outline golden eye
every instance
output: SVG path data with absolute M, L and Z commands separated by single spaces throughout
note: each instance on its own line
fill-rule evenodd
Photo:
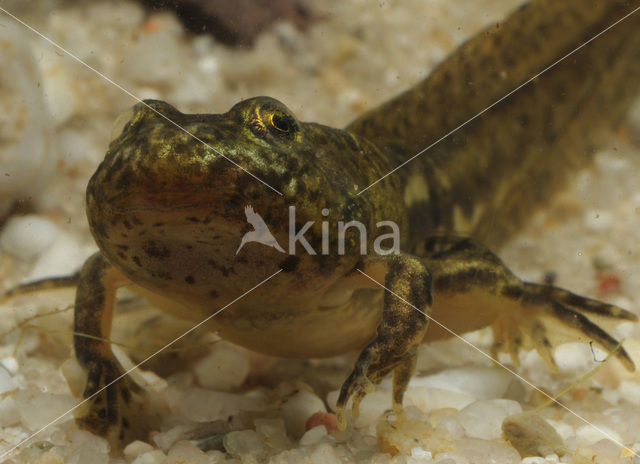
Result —
M 296 125 L 295 119 L 290 116 L 286 114 L 277 112 L 271 115 L 271 123 L 272 127 L 282 132 L 287 133 L 294 132 Z
M 124 129 L 127 124 L 132 118 L 134 114 L 134 107 L 132 107 L 120 113 L 116 119 L 112 127 L 110 134 L 109 142 L 113 141 L 121 135 Z

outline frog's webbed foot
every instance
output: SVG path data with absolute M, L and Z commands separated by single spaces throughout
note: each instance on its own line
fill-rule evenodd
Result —
M 507 315 L 497 320 L 493 327 L 495 337 L 493 349 L 494 356 L 500 351 L 508 351 L 514 365 L 518 366 L 518 349 L 523 346 L 524 336 L 530 340 L 533 346 L 552 369 L 556 368 L 552 353 L 552 344 L 549 337 L 549 333 L 572 332 L 579 338 L 586 336 L 611 353 L 620 343 L 598 325 L 589 319 L 586 314 L 601 317 L 633 321 L 638 321 L 636 315 L 617 306 L 580 296 L 563 289 L 549 285 L 543 285 L 531 283 L 522 283 L 520 288 L 511 288 L 506 291 L 519 301 L 522 308 L 521 314 L 514 317 Z M 620 347 L 614 356 L 630 371 L 635 371 L 635 365 L 624 348 Z M 559 327 L 556 322 L 562 323 Z
M 557 287 L 524 282 L 515 276 L 493 252 L 473 239 L 453 236 L 441 236 L 428 239 L 425 243 L 424 258 L 434 277 L 434 290 L 436 299 L 453 295 L 469 295 L 469 304 L 475 308 L 468 313 L 470 319 L 480 314 L 477 320 L 483 320 L 484 314 L 494 314 L 477 328 L 491 324 L 494 334 L 493 357 L 503 351 L 509 354 L 515 367 L 519 366 L 518 353 L 521 349 L 535 348 L 550 368 L 556 370 L 552 348 L 557 342 L 588 338 L 609 351 L 613 351 L 619 343 L 602 328 L 586 316 L 637 321 L 637 316 L 619 307 L 577 295 Z M 629 371 L 634 371 L 634 364 L 625 350 L 621 347 L 615 355 Z
M 373 267 L 382 263 L 386 271 L 384 279 L 385 290 L 382 320 L 377 329 L 377 335 L 362 351 L 351 374 L 343 384 L 336 406 L 339 427 L 343 429 L 346 425 L 345 410 L 349 398 L 353 396 L 352 413 L 357 418 L 361 400 L 387 375 L 393 371 L 393 408 L 398 415 L 402 415 L 402 398 L 415 368 L 417 347 L 421 342 L 428 325 L 427 315 L 432 305 L 431 277 L 423 261 L 411 255 L 399 255 L 383 260 L 377 260 Z M 365 266 L 364 273 L 369 269 Z
M 124 279 L 106 260 L 100 253 L 96 253 L 86 261 L 81 271 L 76 297 L 75 310 L 74 345 L 77 359 L 87 372 L 87 381 L 83 397 L 88 400 L 80 407 L 76 417 L 78 425 L 108 439 L 113 452 L 117 453 L 126 443 L 135 439 L 147 439 L 149 427 L 154 421 L 148 395 L 127 376 L 123 376 L 124 370 L 113 354 L 109 341 L 109 337 L 116 289 L 118 282 Z
M 83 397 L 88 400 L 79 409 L 76 414 L 76 422 L 82 428 L 107 439 L 114 452 L 135 439 L 146 440 L 149 429 L 149 400 L 143 389 L 134 382 L 127 376 L 120 378 L 124 371 L 116 359 L 111 357 L 106 358 L 96 357 L 84 364 L 88 369 L 87 381 Z

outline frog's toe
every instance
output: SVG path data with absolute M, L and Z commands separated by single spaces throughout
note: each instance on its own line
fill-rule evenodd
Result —
M 150 413 L 149 400 L 143 389 L 136 384 L 127 376 L 120 378 L 122 369 L 116 361 L 102 360 L 102 362 L 93 364 L 90 369 L 84 394 L 85 402 L 79 409 L 76 415 L 76 423 L 82 428 L 107 439 L 114 453 L 128 443 L 137 439 L 147 440 L 151 425 L 155 420 Z
M 510 357 L 512 365 L 517 368 L 520 366 L 519 356 L 518 355 L 523 343 L 523 336 L 520 324 L 510 318 L 501 318 L 492 325 L 492 329 L 494 337 L 494 342 L 491 349 L 491 355 L 494 360 L 498 359 L 499 353 L 504 352 L 508 353 Z
M 362 352 L 353 371 L 342 386 L 336 406 L 336 412 L 339 428 L 343 430 L 346 426 L 346 420 L 345 413 L 348 399 L 353 397 L 351 413 L 353 417 L 358 417 L 360 403 L 367 394 L 373 392 L 375 388 L 389 373 L 393 372 L 393 408 L 396 413 L 401 414 L 402 406 L 402 398 L 411 377 L 415 369 L 416 357 L 416 350 L 412 349 L 396 356 L 389 354 L 388 347 L 383 340 L 376 339 Z
M 353 417 L 359 417 L 359 406 L 363 398 L 369 393 L 373 392 L 375 388 L 374 382 L 368 378 L 365 372 L 357 366 L 356 367 L 341 387 L 340 395 L 336 404 L 336 413 L 338 421 L 338 426 L 343 431 L 346 427 L 346 406 L 349 398 L 353 397 L 351 413 Z
M 589 319 L 585 314 L 600 317 L 637 321 L 636 315 L 619 307 L 577 295 L 553 286 L 528 283 L 523 283 L 518 297 L 520 310 L 500 317 L 493 325 L 494 343 L 492 350 L 494 357 L 501 351 L 509 352 L 514 366 L 519 367 L 517 351 L 534 347 L 552 371 L 556 371 L 557 367 L 552 354 L 553 347 L 552 336 L 559 341 L 586 337 L 612 353 L 620 343 L 597 324 Z M 618 360 L 630 371 L 635 371 L 635 365 L 626 351 L 621 347 L 614 353 Z M 573 334 L 570 338 L 565 335 L 569 332 Z
M 520 318 L 516 319 L 508 318 L 500 318 L 492 327 L 494 338 L 494 342 L 491 350 L 492 356 L 496 361 L 500 352 L 505 352 L 509 354 L 513 366 L 517 368 L 520 366 L 519 355 L 519 351 L 522 349 L 534 348 L 552 371 L 557 372 L 557 366 L 553 356 L 553 347 L 547 335 L 547 329 L 537 318 Z
M 534 347 L 547 366 L 552 372 L 557 373 L 558 368 L 553 355 L 553 347 L 547 335 L 546 327 L 541 322 L 536 320 L 532 324 L 529 331 Z
M 622 346 L 618 348 L 619 342 L 597 324 L 590 320 L 585 314 L 607 318 L 636 321 L 637 315 L 611 304 L 604 303 L 594 299 L 583 297 L 553 286 L 526 283 L 524 303 L 542 308 L 547 316 L 551 317 L 555 321 L 561 323 L 563 329 L 576 333 L 580 336 L 589 338 L 609 352 L 615 351 L 616 358 L 630 371 L 635 371 L 635 364 Z
M 598 316 L 609 318 L 633 321 L 638 321 L 637 315 L 620 307 L 597 300 L 581 296 L 560 288 L 549 285 L 543 285 L 530 283 L 526 283 L 525 286 L 529 293 L 536 294 L 545 295 L 555 302 L 580 313 L 592 314 Z

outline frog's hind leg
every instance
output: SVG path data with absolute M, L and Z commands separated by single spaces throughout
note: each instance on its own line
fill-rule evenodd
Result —
M 139 386 L 131 380 L 113 354 L 109 341 L 117 284 L 126 279 L 98 252 L 88 259 L 81 270 L 76 297 L 74 329 L 74 345 L 77 359 L 87 372 L 87 379 L 84 393 L 85 403 L 76 413 L 77 422 L 80 426 L 108 439 L 112 447 L 112 452 L 134 439 L 146 439 L 150 423 L 155 420 L 149 416 L 150 407 L 148 397 Z
M 524 282 L 515 276 L 493 252 L 473 239 L 453 236 L 430 237 L 425 243 L 424 258 L 433 274 L 436 297 L 446 293 L 461 294 L 490 295 L 491 301 L 483 310 L 495 310 L 494 320 L 487 319 L 491 324 L 494 334 L 493 357 L 503 350 L 510 355 L 514 366 L 519 366 L 518 353 L 520 349 L 535 348 L 551 369 L 556 370 L 552 349 L 558 342 L 587 338 L 594 341 L 610 352 L 618 347 L 619 342 L 588 317 L 636 321 L 636 315 L 619 307 L 581 296 L 554 286 Z M 633 362 L 623 347 L 616 350 L 616 357 L 630 372 L 635 369 Z M 481 303 L 470 299 L 471 306 Z
M 28 294 L 65 288 L 77 287 L 80 279 L 80 273 L 79 271 L 74 274 L 56 277 L 46 278 L 22 284 L 10 289 L 0 296 L 0 303 L 2 303 L 17 297 Z

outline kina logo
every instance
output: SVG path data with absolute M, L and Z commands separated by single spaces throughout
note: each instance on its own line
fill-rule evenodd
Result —
M 357 220 L 350 220 L 346 222 L 339 220 L 335 224 L 328 221 L 321 221 L 321 255 L 327 255 L 332 254 L 343 255 L 349 252 L 357 252 L 357 245 L 359 241 L 360 255 L 368 255 L 368 232 L 364 223 Z M 279 244 L 263 219 L 252 206 L 248 205 L 244 208 L 247 221 L 254 229 L 245 233 L 237 250 L 236 256 L 246 244 L 256 242 L 273 248 L 282 253 L 287 253 Z M 296 206 L 288 206 L 288 254 L 295 255 L 298 243 L 310 255 L 317 255 L 319 251 L 312 247 L 305 235 L 314 225 L 316 221 L 307 221 L 303 224 L 296 221 Z M 373 243 L 373 252 L 381 256 L 399 253 L 400 233 L 398 225 L 393 221 L 380 221 L 375 224 L 377 235 Z M 351 234 L 351 251 L 347 250 L 346 237 L 347 232 Z M 323 208 L 320 213 L 323 218 L 328 218 L 330 212 L 328 208 Z M 330 243 L 337 244 L 337 250 L 330 250 Z M 380 233 L 382 228 L 388 228 L 388 233 Z M 390 246 L 384 246 L 385 242 Z M 334 240 L 329 239 L 336 236 Z
M 280 246 L 270 231 L 264 220 L 259 214 L 255 212 L 252 206 L 249 205 L 244 208 L 247 222 L 253 226 L 254 230 L 245 233 L 237 250 L 236 255 L 238 254 L 245 244 L 252 242 L 257 242 L 274 248 L 280 252 L 286 253 L 284 249 Z

